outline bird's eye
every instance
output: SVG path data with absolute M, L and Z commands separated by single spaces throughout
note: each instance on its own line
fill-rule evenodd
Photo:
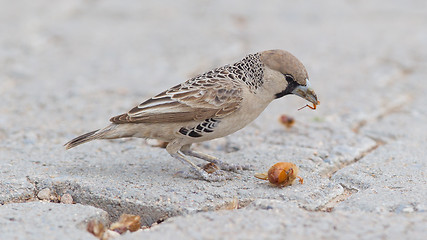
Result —
M 285 78 L 287 82 L 291 82 L 295 81 L 294 77 L 291 75 L 287 74 L 286 73 Z

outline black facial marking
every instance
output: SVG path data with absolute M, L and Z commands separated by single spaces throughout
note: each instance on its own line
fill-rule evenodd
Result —
M 288 83 L 286 89 L 280 92 L 275 94 L 276 99 L 292 93 L 293 90 L 300 85 L 294 79 L 292 75 L 287 75 L 289 74 L 285 75 L 285 78 Z

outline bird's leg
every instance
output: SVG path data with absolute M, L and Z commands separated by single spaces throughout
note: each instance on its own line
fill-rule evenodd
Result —
M 222 175 L 218 175 L 219 171 L 217 171 L 211 174 L 208 173 L 201 168 L 199 167 L 189 160 L 179 152 L 171 154 L 170 155 L 175 158 L 179 160 L 185 164 L 190 164 L 193 170 L 202 178 L 207 181 L 211 182 L 224 181 L 228 179 L 230 179 Z M 189 175 L 191 174 L 185 173 L 185 175 Z
M 190 168 L 203 179 L 207 181 L 223 181 L 229 179 L 231 178 L 226 176 L 222 175 L 220 170 L 216 171 L 215 172 L 210 174 L 205 171 L 201 168 L 199 167 L 189 160 L 179 151 L 182 147 L 180 139 L 176 139 L 167 144 L 166 149 L 171 156 L 179 160 L 185 164 L 188 164 L 192 167 Z M 184 175 L 191 176 L 191 174 L 187 172 L 184 172 Z
M 220 169 L 224 170 L 237 172 L 239 170 L 249 170 L 251 166 L 246 165 L 242 165 L 232 164 L 226 163 L 217 158 L 200 152 L 194 151 L 190 149 L 191 144 L 189 144 L 183 146 L 180 151 L 185 155 L 194 157 L 216 164 Z

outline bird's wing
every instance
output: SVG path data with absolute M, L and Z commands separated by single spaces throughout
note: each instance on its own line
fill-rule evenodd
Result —
M 132 109 L 127 113 L 111 118 L 110 121 L 114 123 L 160 123 L 179 122 L 203 120 L 210 118 L 223 117 L 239 109 L 241 105 L 243 91 L 238 83 L 226 77 L 220 78 L 207 78 L 203 74 L 184 83 L 171 88 L 140 104 Z

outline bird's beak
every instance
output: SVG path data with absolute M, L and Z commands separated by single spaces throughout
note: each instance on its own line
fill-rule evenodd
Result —
M 294 94 L 302 98 L 303 98 L 312 103 L 315 105 L 319 105 L 321 103 L 317 100 L 317 96 L 313 89 L 311 88 L 309 80 L 307 78 L 306 83 L 306 85 L 305 86 L 301 86 L 301 85 L 295 88 L 292 92 L 292 94 Z

